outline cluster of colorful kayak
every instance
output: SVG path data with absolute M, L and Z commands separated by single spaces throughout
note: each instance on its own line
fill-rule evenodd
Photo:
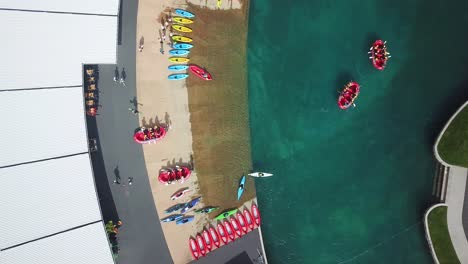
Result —
M 172 39 L 175 43 L 172 50 L 169 51 L 169 54 L 174 56 L 169 58 L 169 62 L 180 63 L 187 63 L 191 60 L 186 57 L 181 57 L 189 55 L 190 51 L 194 46 L 190 43 L 194 40 L 188 37 L 180 35 L 173 35 Z M 175 13 L 180 16 L 173 17 L 173 21 L 179 24 L 173 24 L 172 27 L 175 30 L 184 33 L 191 33 L 193 30 L 186 25 L 193 23 L 194 14 L 188 11 L 181 9 L 176 9 Z M 204 68 L 194 64 L 175 64 L 168 67 L 169 71 L 184 71 L 188 69 L 194 74 L 200 78 L 204 80 L 212 80 L 211 74 Z M 175 73 L 169 75 L 168 78 L 170 80 L 181 80 L 185 79 L 189 77 L 189 73 Z
M 376 40 L 370 48 L 368 54 L 372 55 L 368 58 L 372 61 L 373 66 L 377 69 L 382 71 L 386 66 L 388 59 L 391 57 L 389 52 L 387 50 L 386 41 L 380 40 Z M 360 85 L 356 82 L 350 81 L 344 88 L 340 93 L 338 100 L 338 106 L 342 109 L 347 109 L 351 106 L 355 106 L 354 102 L 359 94 L 360 90 Z
M 188 167 L 184 166 L 175 166 L 174 168 L 162 169 L 161 169 L 159 173 L 158 180 L 162 183 L 166 185 L 173 184 L 177 182 L 184 183 L 184 181 L 188 179 L 191 175 L 191 171 Z
M 193 221 L 195 217 L 193 216 L 189 216 L 183 215 L 186 213 L 190 210 L 195 206 L 196 206 L 201 199 L 201 197 L 197 197 L 186 203 L 180 203 L 176 204 L 165 210 L 166 215 L 167 214 L 174 213 L 178 211 L 180 211 L 176 214 L 173 214 L 169 216 L 162 219 L 161 218 L 161 222 L 175 222 L 177 226 L 178 225 L 185 224 Z
M 215 220 L 219 220 L 216 229 L 211 225 L 207 228 L 204 228 L 201 233 L 199 233 L 194 237 L 189 237 L 189 247 L 194 259 L 198 259 L 216 248 L 218 248 L 223 244 L 227 244 L 241 237 L 251 231 L 260 226 L 261 220 L 259 210 L 255 203 L 252 203 L 251 208 L 251 212 L 246 208 L 244 208 L 243 212 L 237 209 L 230 210 L 228 216 L 223 216 L 225 213 L 219 214 L 224 217 Z

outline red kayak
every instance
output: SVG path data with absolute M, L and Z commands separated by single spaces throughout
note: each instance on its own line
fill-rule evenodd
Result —
M 390 58 L 390 53 L 387 52 L 386 41 L 385 42 L 381 40 L 376 40 L 372 46 L 371 47 L 369 52 L 372 56 L 368 58 L 372 60 L 372 62 L 374 67 L 379 70 L 384 70 L 385 67 L 388 59 Z
M 248 230 L 247 224 L 245 219 L 243 215 L 239 212 L 236 213 L 236 218 L 244 234 L 247 234 Z
M 207 250 L 207 251 L 211 251 L 212 247 L 212 243 L 213 245 L 210 235 L 206 229 L 203 229 L 202 234 Z
M 223 223 L 225 229 L 227 234 L 231 241 L 234 241 L 235 239 L 235 234 L 232 226 L 228 221 L 224 220 Z
M 145 144 L 154 143 L 164 138 L 167 132 L 167 131 L 164 127 L 158 126 L 154 126 L 156 127 L 150 128 L 141 127 L 140 130 L 135 133 L 133 137 L 135 142 L 139 143 L 140 144 Z
M 243 236 L 243 235 L 239 222 L 233 217 L 231 217 L 230 220 L 232 226 L 236 234 L 239 238 Z
M 204 80 L 212 80 L 212 77 L 210 73 L 204 69 L 197 65 L 193 65 L 193 64 L 189 66 L 189 67 L 192 73 L 193 73 L 199 77 L 200 78 Z
M 214 227 L 210 226 L 209 228 L 209 232 L 211 237 L 211 239 L 214 245 L 218 248 L 220 247 L 220 238 L 218 232 L 216 231 Z
M 253 225 L 255 225 L 252 219 L 253 219 L 253 218 L 250 212 L 246 209 L 244 209 L 244 216 L 248 225 L 251 230 L 253 230 L 255 226 Z
M 338 104 L 341 109 L 346 109 L 353 105 L 355 100 L 358 96 L 360 91 L 360 85 L 356 82 L 349 82 L 344 88 L 340 95 L 338 99 Z
M 196 238 L 198 245 L 199 251 L 202 256 L 205 256 L 206 254 L 206 245 L 201 235 L 199 234 L 197 234 Z
M 175 170 L 171 168 L 167 169 L 161 169 L 158 178 L 158 180 L 162 183 L 166 185 L 171 184 L 178 182 L 182 183 L 189 178 L 191 174 L 191 170 L 187 167 L 183 166 L 182 167 L 176 166 Z
M 251 209 L 254 220 L 256 225 L 259 226 L 260 226 L 261 219 L 259 211 L 256 205 L 257 204 L 252 203 Z
M 189 246 L 191 251 L 192 257 L 193 255 L 194 259 L 198 259 L 200 256 L 200 252 L 197 244 L 194 238 L 192 236 L 189 240 Z
M 218 233 L 220 237 L 224 244 L 228 244 L 229 243 L 229 239 L 227 235 L 227 232 L 224 226 L 220 223 L 218 223 L 217 226 Z
M 186 188 L 183 188 L 179 190 L 172 195 L 170 196 L 171 200 L 175 200 L 183 196 L 184 196 L 185 193 L 190 192 L 189 187 L 184 187 Z

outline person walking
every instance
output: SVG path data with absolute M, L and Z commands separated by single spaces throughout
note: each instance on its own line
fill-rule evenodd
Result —
M 140 113 L 142 113 L 137 110 L 138 109 L 133 108 L 129 108 L 128 110 L 136 116 Z
M 133 181 L 133 177 L 129 177 L 128 180 L 128 184 L 131 185 L 132 185 Z

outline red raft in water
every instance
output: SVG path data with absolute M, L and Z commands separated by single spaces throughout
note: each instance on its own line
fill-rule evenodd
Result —
M 154 126 L 156 127 L 149 128 L 141 127 L 140 130 L 135 133 L 133 139 L 134 137 L 135 142 L 139 143 L 140 144 L 145 144 L 154 143 L 164 138 L 167 132 L 167 131 L 164 127 L 158 126 Z
M 193 65 L 193 64 L 189 66 L 191 72 L 198 76 L 200 78 L 204 80 L 212 80 L 212 77 L 210 73 L 201 67 L 197 65 Z
M 360 90 L 360 86 L 358 83 L 354 82 L 349 82 L 345 87 L 341 93 L 338 99 L 338 104 L 341 109 L 346 109 L 353 105 L 355 100 L 359 94 Z
M 191 170 L 187 167 L 183 166 L 176 166 L 173 170 L 172 168 L 168 169 L 161 169 L 158 178 L 158 180 L 162 183 L 166 185 L 171 184 L 178 182 L 182 183 L 189 178 L 191 174 Z
M 369 53 L 372 56 L 368 58 L 372 60 L 372 62 L 374 67 L 379 70 L 384 70 L 385 67 L 388 59 L 392 56 L 387 52 L 386 41 L 385 42 L 381 40 L 376 40 L 370 49 Z

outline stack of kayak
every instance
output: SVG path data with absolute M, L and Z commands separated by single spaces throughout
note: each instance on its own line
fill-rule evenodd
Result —
M 161 169 L 159 173 L 158 180 L 162 183 L 166 185 L 172 184 L 177 183 L 175 182 L 183 183 L 189 178 L 191 174 L 191 170 L 188 167 L 184 166 L 176 166 L 173 168 Z
M 168 70 L 176 72 L 168 76 L 168 80 L 182 80 L 190 76 L 185 70 L 189 70 L 195 75 L 204 80 L 212 80 L 212 75 L 204 68 L 194 64 L 186 64 L 191 60 L 187 57 L 194 46 L 191 44 L 193 40 L 192 38 L 182 35 L 182 33 L 191 33 L 193 30 L 189 27 L 195 17 L 194 13 L 181 9 L 175 9 L 176 16 L 173 19 L 172 29 L 180 33 L 172 36 L 173 43 L 173 49 L 169 51 L 170 56 L 169 61 L 175 63 L 184 63 L 182 64 L 174 64 L 168 66 Z
M 246 207 L 243 211 L 236 209 L 229 210 L 222 213 L 215 218 L 217 221 L 216 228 L 212 225 L 210 225 L 194 236 L 189 238 L 189 248 L 194 259 L 198 259 L 204 256 L 210 252 L 239 238 L 260 226 L 261 219 L 259 211 L 255 203 L 252 203 L 250 212 Z

